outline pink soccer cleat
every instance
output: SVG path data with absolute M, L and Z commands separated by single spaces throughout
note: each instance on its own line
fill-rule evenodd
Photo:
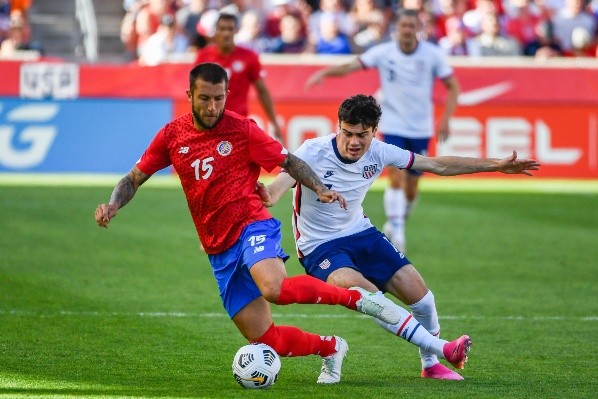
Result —
M 444 380 L 461 380 L 465 379 L 462 376 L 443 365 L 438 363 L 428 368 L 423 369 L 421 373 L 421 377 L 424 378 Z
M 446 343 L 443 348 L 443 354 L 445 359 L 454 367 L 458 369 L 463 369 L 465 364 L 468 358 L 467 354 L 470 349 L 471 345 L 471 340 L 469 336 L 464 335 L 459 338 L 453 341 Z

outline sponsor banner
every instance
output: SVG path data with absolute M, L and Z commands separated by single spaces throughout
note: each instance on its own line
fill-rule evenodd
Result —
M 2 60 L 0 63 L 0 97 L 17 97 L 19 92 L 19 78 L 20 68 L 21 62 L 17 61 L 12 61 Z
M 544 164 L 539 176 L 553 177 L 598 178 L 598 144 L 596 115 L 598 107 L 598 66 L 563 60 L 541 63 L 521 60 L 508 67 L 469 59 L 459 64 L 451 60 L 461 87 L 458 110 L 451 121 L 452 137 L 447 143 L 430 145 L 431 154 L 494 156 L 503 155 L 512 147 L 518 150 L 520 156 L 534 157 Z M 37 72 L 32 72 L 33 81 L 23 74 L 29 64 L 6 62 L 0 64 L 0 81 L 0 96 L 16 98 L 19 94 L 41 97 L 60 95 L 67 98 L 76 91 L 80 98 L 106 98 L 101 109 L 107 109 L 112 102 L 116 103 L 112 118 L 114 131 L 97 133 L 109 136 L 122 125 L 135 130 L 138 126 L 128 126 L 129 116 L 139 114 L 141 123 L 151 120 L 157 113 L 115 99 L 133 98 L 138 99 L 169 98 L 173 106 L 163 122 L 189 112 L 190 106 L 187 97 L 189 64 L 171 64 L 154 67 L 142 67 L 135 65 L 79 65 L 78 70 L 78 90 L 72 84 L 75 75 L 53 68 L 45 83 L 37 85 L 31 82 L 43 82 L 44 71 L 50 64 L 41 63 Z M 345 97 L 359 93 L 376 95 L 379 87 L 377 72 L 373 70 L 360 71 L 343 78 L 329 78 L 316 88 L 304 89 L 304 83 L 311 74 L 331 62 L 338 63 L 352 58 L 335 57 L 333 61 L 315 63 L 313 58 L 301 58 L 302 65 L 283 63 L 275 57 L 264 57 L 265 78 L 272 95 L 287 148 L 293 152 L 306 138 L 327 134 L 336 130 L 338 106 Z M 57 168 L 53 163 L 30 167 L 31 162 L 20 161 L 30 166 L 7 167 L 1 158 L 7 156 L 6 147 L 23 151 L 29 139 L 19 136 L 10 136 L 11 148 L 2 141 L 0 151 L 0 171 L 26 168 Z M 269 131 L 267 120 L 252 89 L 250 93 L 250 112 L 260 126 Z M 446 90 L 438 82 L 433 93 L 438 115 L 446 97 Z M 7 121 L 7 105 L 0 97 L 0 130 L 14 125 L 14 121 Z M 75 129 L 83 119 L 74 116 L 72 120 L 61 118 L 61 130 Z M 61 110 L 55 117 L 60 118 L 61 112 L 70 108 L 67 102 L 58 102 Z M 143 129 L 143 134 L 153 135 L 156 129 Z M 121 104 L 129 104 L 123 113 L 118 109 Z M 6 130 L 1 130 L 0 139 L 6 140 Z M 68 76 L 63 83 L 59 77 Z M 80 106 L 85 102 L 74 102 Z
M 188 64 L 167 64 L 151 67 L 130 64 L 126 65 L 80 65 L 80 97 L 138 98 L 157 98 L 186 99 L 186 92 L 189 88 L 189 75 L 192 65 Z
M 453 155 L 477 157 L 504 158 L 516 150 L 520 158 L 534 158 L 543 164 L 537 176 L 571 178 L 598 178 L 598 108 L 589 106 L 547 105 L 540 107 L 533 105 L 462 107 L 450 121 L 451 137 L 444 143 L 434 145 L 436 155 Z
M 60 101 L 12 99 L 0 99 L 0 172 L 97 173 L 125 173 L 130 170 L 159 129 L 171 119 L 172 105 L 170 100 L 133 100 L 111 99 Z
M 553 62 L 539 63 L 533 60 L 525 62 L 518 58 L 515 67 L 469 59 L 459 65 L 453 60 L 453 67 L 462 91 L 460 98 L 461 105 L 530 103 L 543 104 L 565 103 L 578 105 L 589 104 L 598 105 L 598 64 L 581 64 L 573 60 L 557 60 Z M 36 94 L 62 90 L 63 85 L 67 84 L 69 95 L 76 92 L 79 97 L 136 98 L 170 98 L 180 100 L 186 100 L 186 91 L 189 87 L 188 76 L 192 64 L 165 64 L 153 67 L 144 67 L 133 64 L 123 65 L 78 65 L 78 91 L 70 85 L 77 80 L 69 69 L 71 64 L 0 62 L 0 96 L 18 96 L 20 91 Z M 306 90 L 304 86 L 306 80 L 313 72 L 328 65 L 352 59 L 352 57 L 337 57 L 325 64 L 315 62 L 316 58 L 302 58 L 299 66 L 294 58 L 292 64 L 275 63 L 276 57 L 262 57 L 266 82 L 275 101 L 302 101 L 321 102 L 336 101 L 357 93 L 374 94 L 379 90 L 377 70 L 360 71 L 341 78 L 327 78 L 322 84 Z M 24 70 L 31 71 L 41 85 L 30 87 L 32 82 L 22 82 Z M 440 82 L 434 89 L 434 97 L 439 104 L 444 100 L 446 93 Z M 257 98 L 255 92 L 251 90 L 251 99 Z
M 598 178 L 598 108 L 590 106 L 547 105 L 542 107 L 527 105 L 460 107 L 450 122 L 451 137 L 444 143 L 431 142 L 430 155 L 447 155 L 500 158 L 506 157 L 516 150 L 519 157 L 536 159 L 542 163 L 541 171 L 537 172 L 536 176 L 567 178 Z M 285 145 L 292 152 L 306 139 L 335 132 L 338 126 L 337 111 L 340 102 L 336 101 L 315 104 L 307 102 L 280 102 L 276 104 L 280 124 L 286 132 Z M 262 128 L 269 128 L 266 118 L 258 103 L 253 102 L 250 107 L 253 117 Z M 506 177 L 501 174 L 483 174 L 489 177 Z M 438 116 L 442 109 L 437 109 Z
M 0 62 L 0 95 L 39 98 L 105 97 L 110 98 L 160 98 L 185 99 L 188 86 L 188 75 L 191 64 L 167 64 L 154 67 L 145 67 L 134 65 L 80 65 L 57 63 L 34 63 Z M 454 66 L 455 74 L 460 83 L 462 91 L 460 98 L 461 105 L 496 104 L 507 104 L 533 102 L 540 104 L 566 103 L 571 104 L 598 104 L 598 66 L 580 68 L 574 63 L 565 63 L 560 67 L 541 66 L 533 62 L 522 66 L 508 67 L 504 66 L 478 65 L 472 60 L 466 65 Z M 327 65 L 281 65 L 264 63 L 266 80 L 275 101 L 303 101 L 324 102 L 341 99 L 357 93 L 374 94 L 378 91 L 378 76 L 375 70 L 360 71 L 343 78 L 328 78 L 321 84 L 306 91 L 304 84 L 310 74 Z M 445 91 L 441 84 L 436 84 L 434 98 L 441 104 L 445 96 Z M 252 90 L 251 97 L 255 100 L 255 94 Z
M 25 63 L 20 66 L 19 89 L 19 95 L 24 98 L 39 99 L 66 99 L 77 98 L 79 95 L 79 65 L 70 63 Z
M 541 67 L 531 62 L 528 66 L 511 67 L 501 66 L 476 66 L 473 59 L 468 66 L 453 66 L 454 73 L 459 82 L 461 90 L 460 105 L 529 103 L 546 104 L 564 103 L 575 104 L 598 104 L 598 63 L 588 68 L 567 67 L 555 68 Z M 273 89 L 274 100 L 325 102 L 344 98 L 358 93 L 375 95 L 379 89 L 379 78 L 376 70 L 359 71 L 344 77 L 328 77 L 319 85 L 306 89 L 304 85 L 309 75 L 327 65 L 299 65 L 295 66 L 283 65 L 265 65 L 267 85 Z M 442 103 L 447 93 L 441 82 L 436 83 L 433 95 L 437 103 Z

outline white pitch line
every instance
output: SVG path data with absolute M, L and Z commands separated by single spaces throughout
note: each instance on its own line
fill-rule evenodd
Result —
M 54 317 L 69 316 L 77 317 L 81 316 L 86 317 L 126 317 L 169 318 L 229 318 L 225 313 L 197 313 L 175 312 L 109 312 L 87 311 L 71 311 L 67 310 L 51 311 L 17 310 L 0 310 L 0 316 Z M 496 320 L 521 321 L 598 321 L 598 316 L 582 316 L 578 317 L 568 316 L 516 316 L 512 315 L 502 316 L 471 316 L 441 315 L 440 318 L 450 320 Z M 298 314 L 292 313 L 288 314 L 274 313 L 273 317 L 277 318 L 334 319 L 341 319 L 358 317 L 363 318 L 368 318 L 371 316 L 350 314 Z

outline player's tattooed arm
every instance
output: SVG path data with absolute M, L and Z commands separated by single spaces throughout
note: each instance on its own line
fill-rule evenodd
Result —
M 331 203 L 338 200 L 341 206 L 346 209 L 347 205 L 345 199 L 338 192 L 330 190 L 326 187 L 306 162 L 292 154 L 288 154 L 284 161 L 280 166 L 284 168 L 289 175 L 301 184 L 315 192 L 318 196 L 321 202 L 326 203 Z
M 143 183 L 149 179 L 150 175 L 147 175 L 142 172 L 135 166 L 130 172 L 117 183 L 112 193 L 109 203 L 101 204 L 97 206 L 94 216 L 97 224 L 101 227 L 107 228 L 109 223 L 116 215 L 119 209 L 128 203 L 134 196 L 137 190 Z
M 136 167 L 134 167 L 131 171 L 118 182 L 113 191 L 109 203 L 116 205 L 121 208 L 127 204 L 133 197 L 140 186 L 149 179 L 150 175 L 145 174 Z
M 288 154 L 284 161 L 280 166 L 286 170 L 288 174 L 303 185 L 319 194 L 327 189 L 322 182 L 305 161 L 292 154 Z

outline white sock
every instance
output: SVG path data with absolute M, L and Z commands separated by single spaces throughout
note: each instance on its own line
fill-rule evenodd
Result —
M 398 324 L 389 324 L 377 319 L 374 319 L 378 325 L 387 331 L 406 340 L 407 341 L 417 346 L 424 351 L 441 356 L 443 356 L 443 348 L 447 341 L 442 340 L 434 336 L 427 331 L 409 312 L 400 307 L 401 319 Z
M 404 251 L 405 249 L 405 225 L 407 206 L 408 204 L 403 190 L 386 187 L 384 194 L 384 206 L 385 212 L 388 222 L 387 227 L 389 231 L 391 241 L 399 250 Z
M 429 290 L 420 301 L 409 306 L 413 315 L 418 322 L 431 334 L 438 337 L 440 330 L 433 292 Z M 430 367 L 439 362 L 437 356 L 434 354 L 420 349 L 421 362 L 424 369 Z
M 395 189 L 390 187 L 386 187 L 384 194 L 384 207 L 386 216 L 389 221 L 395 220 L 404 222 L 406 213 L 407 201 L 404 191 L 400 189 Z

